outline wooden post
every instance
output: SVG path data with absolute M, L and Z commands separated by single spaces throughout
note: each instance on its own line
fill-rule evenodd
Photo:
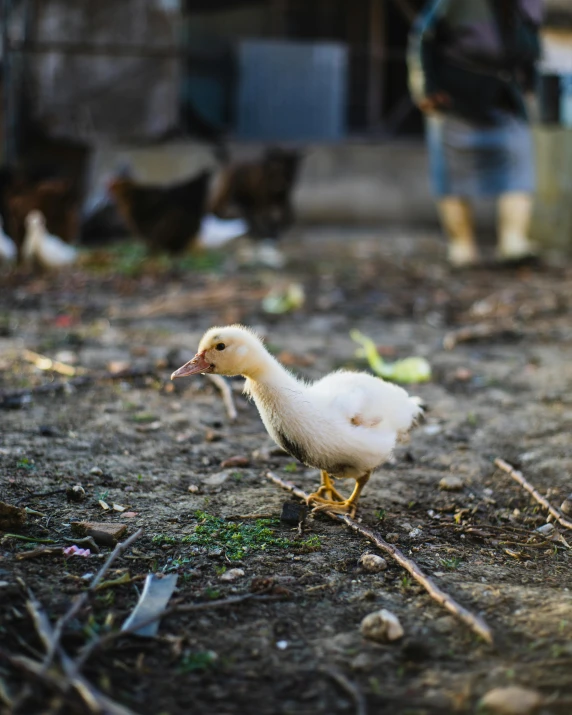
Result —
M 370 131 L 378 128 L 381 124 L 383 92 L 384 45 L 386 36 L 385 27 L 385 14 L 383 0 L 370 0 L 369 23 L 369 37 L 368 50 L 369 56 L 368 103 L 367 124 Z
M 286 16 L 288 0 L 272 0 L 271 5 L 271 29 L 272 35 L 276 38 L 281 38 L 285 37 L 286 31 Z
M 15 151 L 14 100 L 12 65 L 12 57 L 10 45 L 9 26 L 12 0 L 2 0 L 1 16 L 0 21 L 2 36 L 3 66 L 2 87 L 2 163 L 12 163 Z

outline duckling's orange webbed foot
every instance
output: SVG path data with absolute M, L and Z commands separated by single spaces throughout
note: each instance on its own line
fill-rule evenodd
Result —
M 330 481 L 324 477 L 325 472 L 322 472 L 322 486 L 314 493 L 309 495 L 307 501 L 309 506 L 315 505 L 312 510 L 313 514 L 319 511 L 331 511 L 335 513 L 348 513 L 353 519 L 357 509 L 357 503 L 363 488 L 371 476 L 371 471 L 357 479 L 355 487 L 350 497 L 346 499 L 342 498 L 336 500 L 323 498 L 321 494 L 328 491 L 335 492 L 335 496 L 340 497 L 339 493 L 334 489 Z
M 349 499 L 339 501 L 335 501 L 327 499 L 323 499 L 315 494 L 313 494 L 308 497 L 307 504 L 312 507 L 312 513 L 316 513 L 320 511 L 330 511 L 335 513 L 348 514 L 353 518 L 357 508 L 357 504 Z
M 345 497 L 338 492 L 333 483 L 329 475 L 325 470 L 321 470 L 321 485 L 316 492 L 309 496 L 322 498 L 326 497 L 330 501 L 345 501 Z

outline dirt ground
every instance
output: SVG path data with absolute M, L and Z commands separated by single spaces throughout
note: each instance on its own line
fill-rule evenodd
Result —
M 396 230 L 304 229 L 283 242 L 289 264 L 282 270 L 239 266 L 232 250 L 200 257 L 183 268 L 156 262 L 139 266 L 124 253 L 91 256 L 82 268 L 60 276 L 1 275 L 0 305 L 0 501 L 34 510 L 11 532 L 55 545 L 3 536 L 0 543 L 0 712 L 35 713 L 88 713 L 75 692 L 59 693 L 55 671 L 52 686 L 19 665 L 17 655 L 39 662 L 44 651 L 26 607 L 26 587 L 32 590 L 53 623 L 67 610 L 110 551 L 66 558 L 58 550 L 23 559 L 33 549 L 71 545 L 73 521 L 127 523 L 127 535 L 142 527 L 144 533 L 114 565 L 106 578 L 121 581 L 97 592 L 64 629 L 63 646 L 73 657 L 92 636 L 117 630 L 136 604 L 147 573 L 178 573 L 172 604 L 208 603 L 258 590 L 264 597 L 216 608 L 164 617 L 156 638 L 121 637 L 93 654 L 83 669 L 88 682 L 134 713 L 153 715 L 188 713 L 325 714 L 363 713 L 356 704 L 362 694 L 369 714 L 422 715 L 475 712 L 479 698 L 493 687 L 518 684 L 537 689 L 546 699 L 542 714 L 572 713 L 572 579 L 569 532 L 559 526 L 549 534 L 534 531 L 548 522 L 540 506 L 492 462 L 499 456 L 521 470 L 556 507 L 572 492 L 572 268 L 567 266 L 449 272 L 437 236 Z M 422 354 L 432 363 L 432 381 L 407 388 L 427 401 L 427 418 L 366 487 L 357 517 L 392 540 L 447 592 L 490 624 L 496 642 L 488 646 L 442 608 L 390 558 L 386 571 L 368 574 L 358 564 L 361 555 L 376 550 L 362 538 L 323 516 L 308 517 L 302 529 L 280 521 L 282 505 L 291 497 L 266 479 L 268 469 L 311 492 L 319 475 L 273 448 L 254 406 L 241 397 L 241 379 L 231 381 L 240 417 L 231 425 L 217 389 L 203 376 L 171 383 L 169 373 L 193 355 L 202 332 L 212 325 L 238 321 L 259 328 L 273 351 L 297 373 L 311 379 L 343 365 L 367 370 L 348 334 L 353 327 L 372 337 L 388 359 Z M 399 616 L 405 637 L 388 645 L 367 641 L 359 633 L 362 618 L 383 607 Z M 265 314 L 260 301 L 271 288 L 293 281 L 303 284 L 307 299 L 302 309 L 281 315 Z M 95 381 L 38 369 L 26 349 L 87 371 Z M 443 340 L 453 330 L 472 325 L 488 333 L 446 348 Z M 67 501 L 65 487 L 80 483 L 86 492 L 84 502 Z M 447 492 L 438 486 L 445 476 L 460 477 L 460 490 Z M 123 379 L 98 379 L 108 370 L 126 369 Z M 244 572 L 234 581 L 224 575 L 237 568 Z M 246 458 L 234 466 L 223 463 L 235 455 Z

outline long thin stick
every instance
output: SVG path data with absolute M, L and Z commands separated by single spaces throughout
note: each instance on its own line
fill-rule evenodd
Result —
M 453 598 L 443 591 L 427 576 L 421 570 L 416 563 L 409 559 L 397 548 L 383 539 L 379 534 L 357 522 L 348 515 L 341 515 L 324 509 L 323 513 L 337 521 L 343 521 L 353 530 L 369 539 L 380 549 L 388 554 L 412 575 L 414 579 L 422 585 L 432 598 L 454 615 L 488 643 L 492 644 L 493 636 L 489 627 L 480 617 L 473 614 L 456 602 Z M 309 495 L 291 483 L 283 480 L 271 472 L 267 472 L 266 477 L 277 485 L 307 502 Z
M 52 626 L 42 606 L 32 591 L 28 588 L 28 600 L 26 605 L 38 634 L 47 651 L 52 650 L 57 652 L 64 672 L 64 676 L 61 681 L 57 681 L 57 686 L 64 694 L 71 687 L 77 692 L 90 712 L 97 713 L 106 713 L 110 715 L 134 715 L 132 711 L 117 703 L 101 693 L 80 674 L 73 661 L 56 641 L 56 631 Z M 26 658 L 29 668 L 40 678 L 48 675 L 42 663 Z
M 141 536 L 143 530 L 141 528 L 123 542 L 118 543 L 90 584 L 89 588 L 80 595 L 71 605 L 67 612 L 59 619 L 54 628 L 54 637 L 52 642 L 47 649 L 47 653 L 44 662 L 44 668 L 48 669 L 52 661 L 59 644 L 64 629 L 67 624 L 80 610 L 86 602 L 91 594 L 102 580 L 104 576 L 115 560 L 126 550 L 130 547 L 133 542 Z
M 69 377 L 73 377 L 80 374 L 85 374 L 86 372 L 85 368 L 77 368 L 71 365 L 50 358 L 44 355 L 43 355 L 27 349 L 22 353 L 24 360 L 31 363 L 37 368 L 44 371 L 52 371 Z
M 206 373 L 206 377 L 215 385 L 220 392 L 228 416 L 231 421 L 235 421 L 237 418 L 237 412 L 231 389 L 223 376 L 219 375 Z
M 132 634 L 142 628 L 158 620 L 171 615 L 209 610 L 235 605 L 247 601 L 266 601 L 283 600 L 283 597 L 259 594 L 246 594 L 218 600 L 194 604 L 183 604 L 167 608 L 128 628 L 101 636 L 97 636 L 83 647 L 75 662 L 78 670 L 82 668 L 87 660 L 95 650 L 110 644 L 119 638 Z
M 494 464 L 500 469 L 508 474 L 527 491 L 532 495 L 534 499 L 546 509 L 554 518 L 559 524 L 568 529 L 572 529 L 572 521 L 568 520 L 540 494 L 524 477 L 521 472 L 517 471 L 507 462 L 500 458 L 496 458 Z
M 321 668 L 320 672 L 334 680 L 352 699 L 356 707 L 356 715 L 367 715 L 366 699 L 360 689 L 342 673 L 336 669 L 332 668 Z
M 68 380 L 50 382 L 28 388 L 24 388 L 8 390 L 0 390 L 0 407 L 7 404 L 16 399 L 29 398 L 33 395 L 38 394 L 48 394 L 67 390 L 71 388 L 83 387 L 94 383 L 144 377 L 157 374 L 157 369 L 150 366 L 148 367 L 137 367 L 129 368 L 115 372 L 107 372 L 79 375 Z
M 443 340 L 443 347 L 447 350 L 451 350 L 461 343 L 485 339 L 495 336 L 510 335 L 519 335 L 518 329 L 513 321 L 506 321 L 497 323 L 480 323 L 460 328 L 452 331 L 446 334 Z

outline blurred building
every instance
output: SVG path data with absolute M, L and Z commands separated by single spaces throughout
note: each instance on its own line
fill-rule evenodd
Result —
M 156 139 L 172 132 L 207 134 L 225 131 L 252 139 L 337 140 L 352 135 L 371 135 L 420 132 L 420 122 L 408 98 L 404 57 L 408 27 L 420 0 L 162 0 L 3 0 L 8 12 L 10 91 L 18 112 L 26 111 L 55 134 L 86 138 Z
M 215 143 L 223 136 L 232 141 L 235 154 L 247 143 L 289 142 L 313 146 L 306 156 L 298 198 L 298 215 L 313 220 L 375 221 L 382 218 L 426 220 L 434 215 L 421 140 L 424 123 L 409 98 L 405 61 L 407 37 L 411 23 L 425 0 L 96 0 L 1 0 L 0 45 L 3 83 L 0 125 L 5 152 L 39 151 L 51 138 L 51 156 L 63 156 L 62 147 L 53 140 L 72 142 L 70 161 L 76 161 L 75 141 L 91 147 L 98 156 L 90 162 L 91 188 L 122 160 L 129 161 L 143 181 L 164 181 L 182 179 L 212 159 L 212 150 L 190 142 Z M 538 103 L 541 191 L 550 179 L 551 196 L 566 195 L 562 205 L 572 206 L 571 138 L 565 124 L 572 121 L 572 0 L 546 0 L 545 54 Z
M 404 58 L 409 26 L 425 0 L 156 0 L 2 0 L 8 53 L 3 49 L 12 108 L 12 129 L 29 116 L 53 134 L 85 139 L 155 140 L 174 134 L 213 138 L 222 132 L 251 140 L 334 141 L 354 137 L 390 137 L 421 134 L 422 123 L 409 98 Z M 547 0 L 551 73 L 559 65 L 572 74 L 572 60 L 567 64 L 572 45 L 572 3 L 568 0 Z

